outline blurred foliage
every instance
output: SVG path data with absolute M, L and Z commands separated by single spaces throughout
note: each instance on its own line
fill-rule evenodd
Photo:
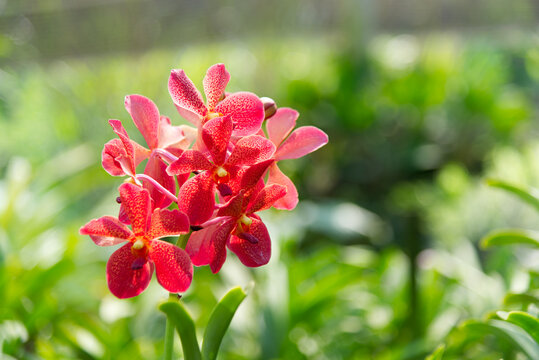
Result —
M 165 87 L 169 69 L 182 67 L 198 85 L 208 65 L 223 61 L 232 75 L 229 91 L 248 89 L 300 111 L 299 125 L 315 124 L 329 134 L 330 144 L 293 164 L 283 161 L 283 169 L 297 183 L 302 201 L 296 211 L 264 213 L 274 244 L 272 262 L 262 269 L 246 269 L 231 255 L 218 277 L 205 268 L 196 269 L 194 284 L 181 300 L 197 320 L 200 339 L 211 310 L 227 289 L 254 281 L 255 286 L 238 311 L 222 344 L 222 359 L 423 359 L 435 350 L 431 359 L 520 359 L 531 351 L 521 344 L 529 340 L 516 319 L 536 317 L 538 284 L 537 250 L 501 247 L 483 250 L 477 245 L 484 235 L 499 227 L 538 229 L 535 209 L 485 184 L 485 178 L 502 179 L 516 186 L 539 186 L 537 110 L 539 66 L 536 43 L 522 37 L 508 45 L 501 41 L 442 34 L 423 36 L 376 36 L 365 49 L 345 49 L 332 37 L 272 39 L 187 46 L 177 52 L 158 50 L 134 56 L 124 55 L 56 60 L 46 64 L 5 65 L 0 71 L 0 245 L 0 346 L 8 359 L 107 359 L 160 358 L 163 349 L 164 317 L 156 307 L 167 296 L 154 281 L 146 292 L 133 300 L 118 300 L 108 293 L 105 278 L 105 263 L 112 250 L 98 247 L 78 234 L 78 228 L 92 217 L 117 213 L 115 189 L 122 179 L 110 179 L 100 167 L 100 148 L 114 135 L 105 120 L 119 117 L 133 138 L 140 138 L 123 107 L 123 95 L 136 92 L 150 97 L 174 123 L 181 123 Z M 500 332 L 514 334 L 499 341 Z

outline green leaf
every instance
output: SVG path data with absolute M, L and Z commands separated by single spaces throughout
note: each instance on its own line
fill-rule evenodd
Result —
M 425 360 L 442 360 L 442 357 L 445 350 L 445 346 L 444 344 L 440 344 L 433 353 L 428 356 L 427 357 Z
M 505 182 L 500 180 L 492 179 L 488 179 L 487 182 L 488 185 L 502 189 L 507 191 L 517 196 L 529 204 L 533 206 L 539 211 L 539 190 L 532 188 L 525 188 Z
M 520 349 L 529 359 L 534 360 L 539 359 L 539 346 L 529 334 L 521 328 L 513 324 L 499 320 L 490 320 L 485 323 L 476 321 L 468 321 L 464 324 L 463 328 L 482 334 L 490 333 L 498 337 L 500 337 L 510 341 Z
M 223 337 L 224 336 L 237 309 L 247 295 L 239 286 L 230 290 L 217 304 L 213 310 L 204 333 L 202 347 L 202 356 L 204 360 L 215 360 Z
M 516 311 L 506 312 L 500 311 L 496 314 L 504 320 L 518 326 L 524 330 L 537 342 L 539 342 L 539 320 L 533 316 L 525 312 L 520 311 Z
M 512 305 L 523 305 L 525 306 L 529 304 L 539 304 L 539 298 L 532 294 L 526 293 L 521 294 L 507 293 L 504 299 L 504 304 L 509 306 Z
M 490 233 L 481 240 L 482 247 L 487 248 L 492 246 L 505 245 L 510 245 L 519 244 L 530 245 L 539 248 L 539 232 L 532 231 L 528 230 L 518 229 L 504 229 L 500 230 L 496 230 Z
M 174 324 L 176 328 L 181 340 L 185 360 L 201 360 L 201 354 L 196 335 L 196 331 L 194 322 L 182 303 L 177 301 L 169 301 L 160 305 L 159 309 L 167 315 L 168 320 Z

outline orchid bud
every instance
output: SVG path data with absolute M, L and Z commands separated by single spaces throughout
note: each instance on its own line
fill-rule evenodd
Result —
M 269 118 L 275 114 L 277 110 L 277 106 L 274 100 L 268 97 L 263 97 L 259 99 L 262 101 L 264 108 L 265 115 L 265 119 Z

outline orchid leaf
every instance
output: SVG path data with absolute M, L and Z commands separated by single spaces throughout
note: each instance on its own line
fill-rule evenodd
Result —
M 490 233 L 482 239 L 481 243 L 484 248 L 501 245 L 510 245 L 519 244 L 530 245 L 539 248 L 539 232 L 532 231 L 528 230 L 518 229 L 504 229 L 502 230 L 497 230 Z
M 502 189 L 517 196 L 529 204 L 533 206 L 539 211 L 539 190 L 532 188 L 526 188 L 508 183 L 500 180 L 492 179 L 488 179 L 487 182 L 488 185 Z
M 235 287 L 228 292 L 216 305 L 213 310 L 204 333 L 202 347 L 202 358 L 205 360 L 212 360 L 216 359 L 219 348 L 223 338 L 237 309 L 247 295 L 240 287 Z
M 518 326 L 524 330 L 539 344 L 539 319 L 525 312 L 520 311 L 516 311 L 506 312 L 500 311 L 496 313 L 499 317 L 508 322 L 514 324 Z
M 173 301 L 169 301 L 160 305 L 159 309 L 166 314 L 168 320 L 172 322 L 176 328 L 180 338 L 185 360 L 201 360 L 201 354 L 196 335 L 196 331 L 194 322 L 192 318 L 181 302 Z

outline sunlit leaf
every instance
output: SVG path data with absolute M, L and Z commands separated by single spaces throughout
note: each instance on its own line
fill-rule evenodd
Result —
M 494 187 L 500 188 L 504 190 L 517 196 L 529 204 L 533 206 L 539 211 L 539 190 L 532 188 L 526 188 L 508 183 L 500 180 L 492 179 L 488 179 L 487 184 Z
M 201 354 L 196 335 L 195 323 L 181 302 L 173 301 L 169 301 L 160 305 L 159 309 L 167 315 L 167 319 L 174 324 L 180 337 L 185 360 L 201 360 Z
M 499 317 L 506 321 L 516 325 L 525 330 L 528 334 L 532 336 L 536 342 L 539 342 L 539 319 L 525 312 L 519 311 L 515 311 L 507 312 L 499 311 L 497 313 Z
M 472 321 L 468 321 L 461 327 L 465 331 L 470 331 L 485 334 L 489 333 L 502 338 L 508 340 L 518 347 L 528 358 L 532 360 L 539 359 L 539 346 L 529 334 L 519 327 L 513 324 L 499 320 L 490 320 L 486 322 Z
M 237 309 L 247 295 L 239 286 L 230 290 L 217 304 L 213 310 L 205 330 L 202 345 L 202 358 L 205 360 L 212 360 L 216 359 L 217 355 L 222 339 L 226 332 Z
M 433 353 L 428 356 L 427 356 L 425 360 L 442 360 L 443 354 L 445 350 L 445 346 L 444 344 L 440 344 Z
M 535 304 L 539 304 L 539 299 L 537 296 L 530 294 L 525 293 L 521 294 L 516 294 L 510 293 L 505 296 L 504 300 L 504 304 L 507 305 L 513 305 L 517 304 L 526 305 L 533 303 Z
M 485 249 L 492 246 L 507 245 L 530 245 L 539 248 L 539 232 L 532 231 L 528 230 L 518 229 L 505 229 L 501 230 L 497 230 L 490 233 L 482 239 L 481 244 Z

